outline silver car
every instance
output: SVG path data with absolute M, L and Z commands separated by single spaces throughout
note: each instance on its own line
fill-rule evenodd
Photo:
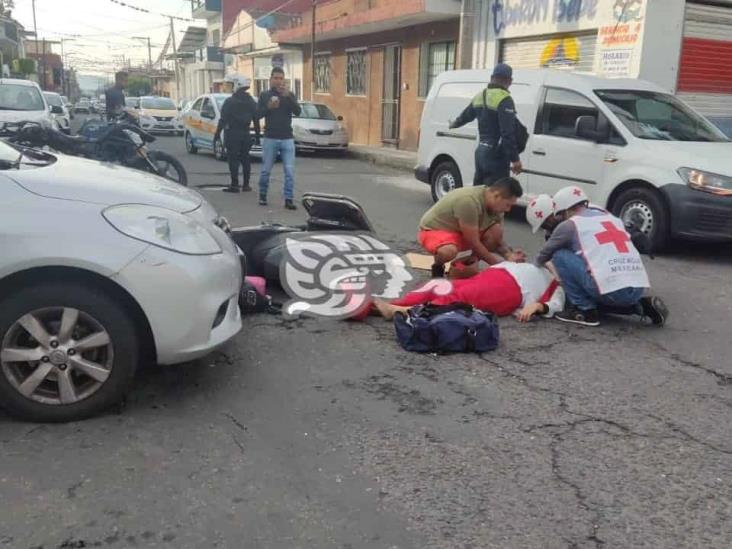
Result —
M 233 338 L 242 329 L 238 298 L 243 275 L 238 250 L 222 227 L 226 224 L 197 192 L 150 174 L 87 160 L 29 150 L 22 152 L 0 141 L 0 382 L 0 405 L 17 417 L 35 421 L 67 421 L 88 417 L 119 401 L 130 386 L 137 367 L 143 361 L 168 365 L 197 359 Z
M 346 151 L 349 143 L 348 133 L 343 123 L 343 117 L 335 115 L 326 105 L 307 102 L 302 102 L 301 107 L 301 114 L 293 119 L 292 123 L 295 142 L 297 151 Z
M 70 121 L 71 117 L 62 97 L 58 94 L 53 92 L 44 92 L 43 94 L 49 106 L 52 117 L 60 130 L 67 134 L 71 133 Z

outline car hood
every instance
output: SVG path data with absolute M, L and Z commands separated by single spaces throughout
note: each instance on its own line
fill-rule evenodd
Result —
M 685 167 L 708 171 L 722 175 L 732 176 L 732 166 L 729 159 L 732 158 L 732 142 L 723 142 L 719 143 L 701 142 L 655 141 L 645 140 L 644 145 L 660 158 L 668 158 L 670 163 L 675 164 L 674 169 Z
M 2 172 L 28 191 L 44 197 L 99 204 L 105 206 L 120 204 L 142 204 L 161 207 L 183 213 L 187 213 L 198 209 L 204 200 L 196 191 L 154 175 L 116 165 L 62 155 L 55 155 L 58 161 L 45 167 Z
M 12 122 L 31 121 L 33 122 L 50 121 L 50 112 L 42 111 L 22 111 L 0 110 L 0 124 L 4 122 Z
M 310 119 L 294 118 L 292 122 L 293 126 L 296 126 L 306 130 L 325 130 L 336 131 L 338 128 L 338 121 L 315 119 Z
M 147 116 L 168 117 L 172 117 L 174 118 L 178 116 L 178 110 L 146 109 L 143 109 L 139 111 L 142 116 Z

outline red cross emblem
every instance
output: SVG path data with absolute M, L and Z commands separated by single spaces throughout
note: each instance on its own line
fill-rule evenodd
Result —
M 629 253 L 629 248 L 627 244 L 630 240 L 630 238 L 626 232 L 619 229 L 611 222 L 606 221 L 601 223 L 606 230 L 602 232 L 596 233 L 595 236 L 599 244 L 603 245 L 608 244 L 613 244 L 618 252 L 622 254 Z
M 544 217 L 544 216 L 543 212 L 539 211 L 536 211 L 535 214 L 538 219 L 543 219 Z
M 573 192 L 574 195 L 577 196 L 581 196 L 582 194 L 582 193 L 581 189 L 577 188 L 575 188 Z

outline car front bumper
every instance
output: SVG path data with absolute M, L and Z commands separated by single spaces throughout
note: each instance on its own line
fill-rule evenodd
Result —
M 222 233 L 222 238 L 217 238 L 224 249 L 222 254 L 203 256 L 189 256 L 150 246 L 113 278 L 135 298 L 145 314 L 151 327 L 159 364 L 174 364 L 195 360 L 209 353 L 232 339 L 243 328 L 238 301 L 242 282 L 242 270 L 241 261 L 236 248 L 232 241 Z
M 430 184 L 429 170 L 426 166 L 417 165 L 414 170 L 414 175 L 417 180 L 424 183 Z
M 316 151 L 339 150 L 347 150 L 348 146 L 348 142 L 327 142 L 327 140 L 321 140 L 317 141 L 308 138 L 304 139 L 296 139 L 295 142 L 296 148 L 302 150 Z
M 721 196 L 692 189 L 685 185 L 679 184 L 669 184 L 661 188 L 670 207 L 671 235 L 698 240 L 719 241 L 732 241 L 732 196 Z

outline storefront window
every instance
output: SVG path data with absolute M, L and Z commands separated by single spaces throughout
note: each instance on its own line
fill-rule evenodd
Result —
M 316 55 L 315 60 L 315 93 L 329 93 L 330 89 L 330 55 Z
M 420 53 L 420 70 L 419 93 L 419 97 L 426 97 L 428 94 L 436 77 L 443 72 L 455 69 L 456 51 L 456 44 L 453 40 L 452 41 L 440 42 L 423 44 Z
M 347 95 L 366 95 L 366 50 L 359 50 L 357 51 L 351 51 L 347 52 Z

